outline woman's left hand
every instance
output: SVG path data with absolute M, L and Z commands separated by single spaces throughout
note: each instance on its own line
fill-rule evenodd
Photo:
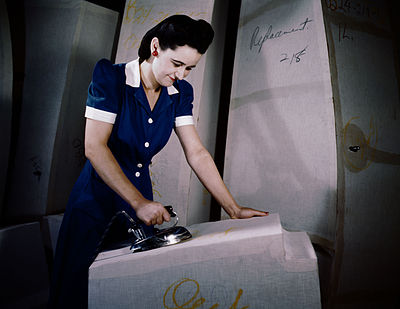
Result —
M 233 219 L 243 219 L 250 218 L 256 216 L 265 216 L 269 215 L 269 212 L 256 210 L 251 208 L 239 206 L 239 210 L 232 216 L 230 217 Z

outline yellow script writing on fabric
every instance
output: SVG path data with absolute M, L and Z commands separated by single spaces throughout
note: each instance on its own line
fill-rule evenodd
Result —
M 170 285 L 166 290 L 163 297 L 163 304 L 165 309 L 194 309 L 202 307 L 206 300 L 204 297 L 198 297 L 200 291 L 200 287 L 199 283 L 195 280 L 187 278 L 182 279 Z M 243 290 L 240 288 L 233 303 L 228 309 L 240 309 L 237 307 L 241 296 L 243 294 Z M 219 305 L 217 302 L 208 309 L 215 309 L 219 307 Z M 241 309 L 245 309 L 249 308 L 249 306 L 239 308 Z M 185 291 L 185 293 L 180 293 L 180 291 Z

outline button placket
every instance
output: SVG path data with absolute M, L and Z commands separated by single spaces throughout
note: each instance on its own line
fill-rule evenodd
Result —
M 143 166 L 143 164 L 139 162 L 140 163 L 136 163 L 138 164 L 136 165 L 138 169 L 141 169 Z M 136 171 L 135 174 L 136 177 L 140 177 L 141 173 L 138 171 Z

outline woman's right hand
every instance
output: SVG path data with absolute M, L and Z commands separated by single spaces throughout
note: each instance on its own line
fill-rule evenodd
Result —
M 168 212 L 162 204 L 158 202 L 146 200 L 146 202 L 140 203 L 135 209 L 137 217 L 148 226 L 150 225 L 161 224 L 165 221 L 169 222 L 170 220 L 170 216 Z

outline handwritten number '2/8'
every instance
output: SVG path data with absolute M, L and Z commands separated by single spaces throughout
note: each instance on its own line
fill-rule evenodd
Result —
M 308 46 L 305 47 L 305 48 L 298 52 L 293 54 L 291 58 L 289 58 L 287 53 L 283 53 L 281 54 L 282 58 L 280 61 L 280 62 L 284 62 L 290 60 L 290 63 L 288 64 L 292 64 L 294 60 L 297 63 L 301 61 L 301 56 L 305 55 L 306 54 L 306 50 Z

